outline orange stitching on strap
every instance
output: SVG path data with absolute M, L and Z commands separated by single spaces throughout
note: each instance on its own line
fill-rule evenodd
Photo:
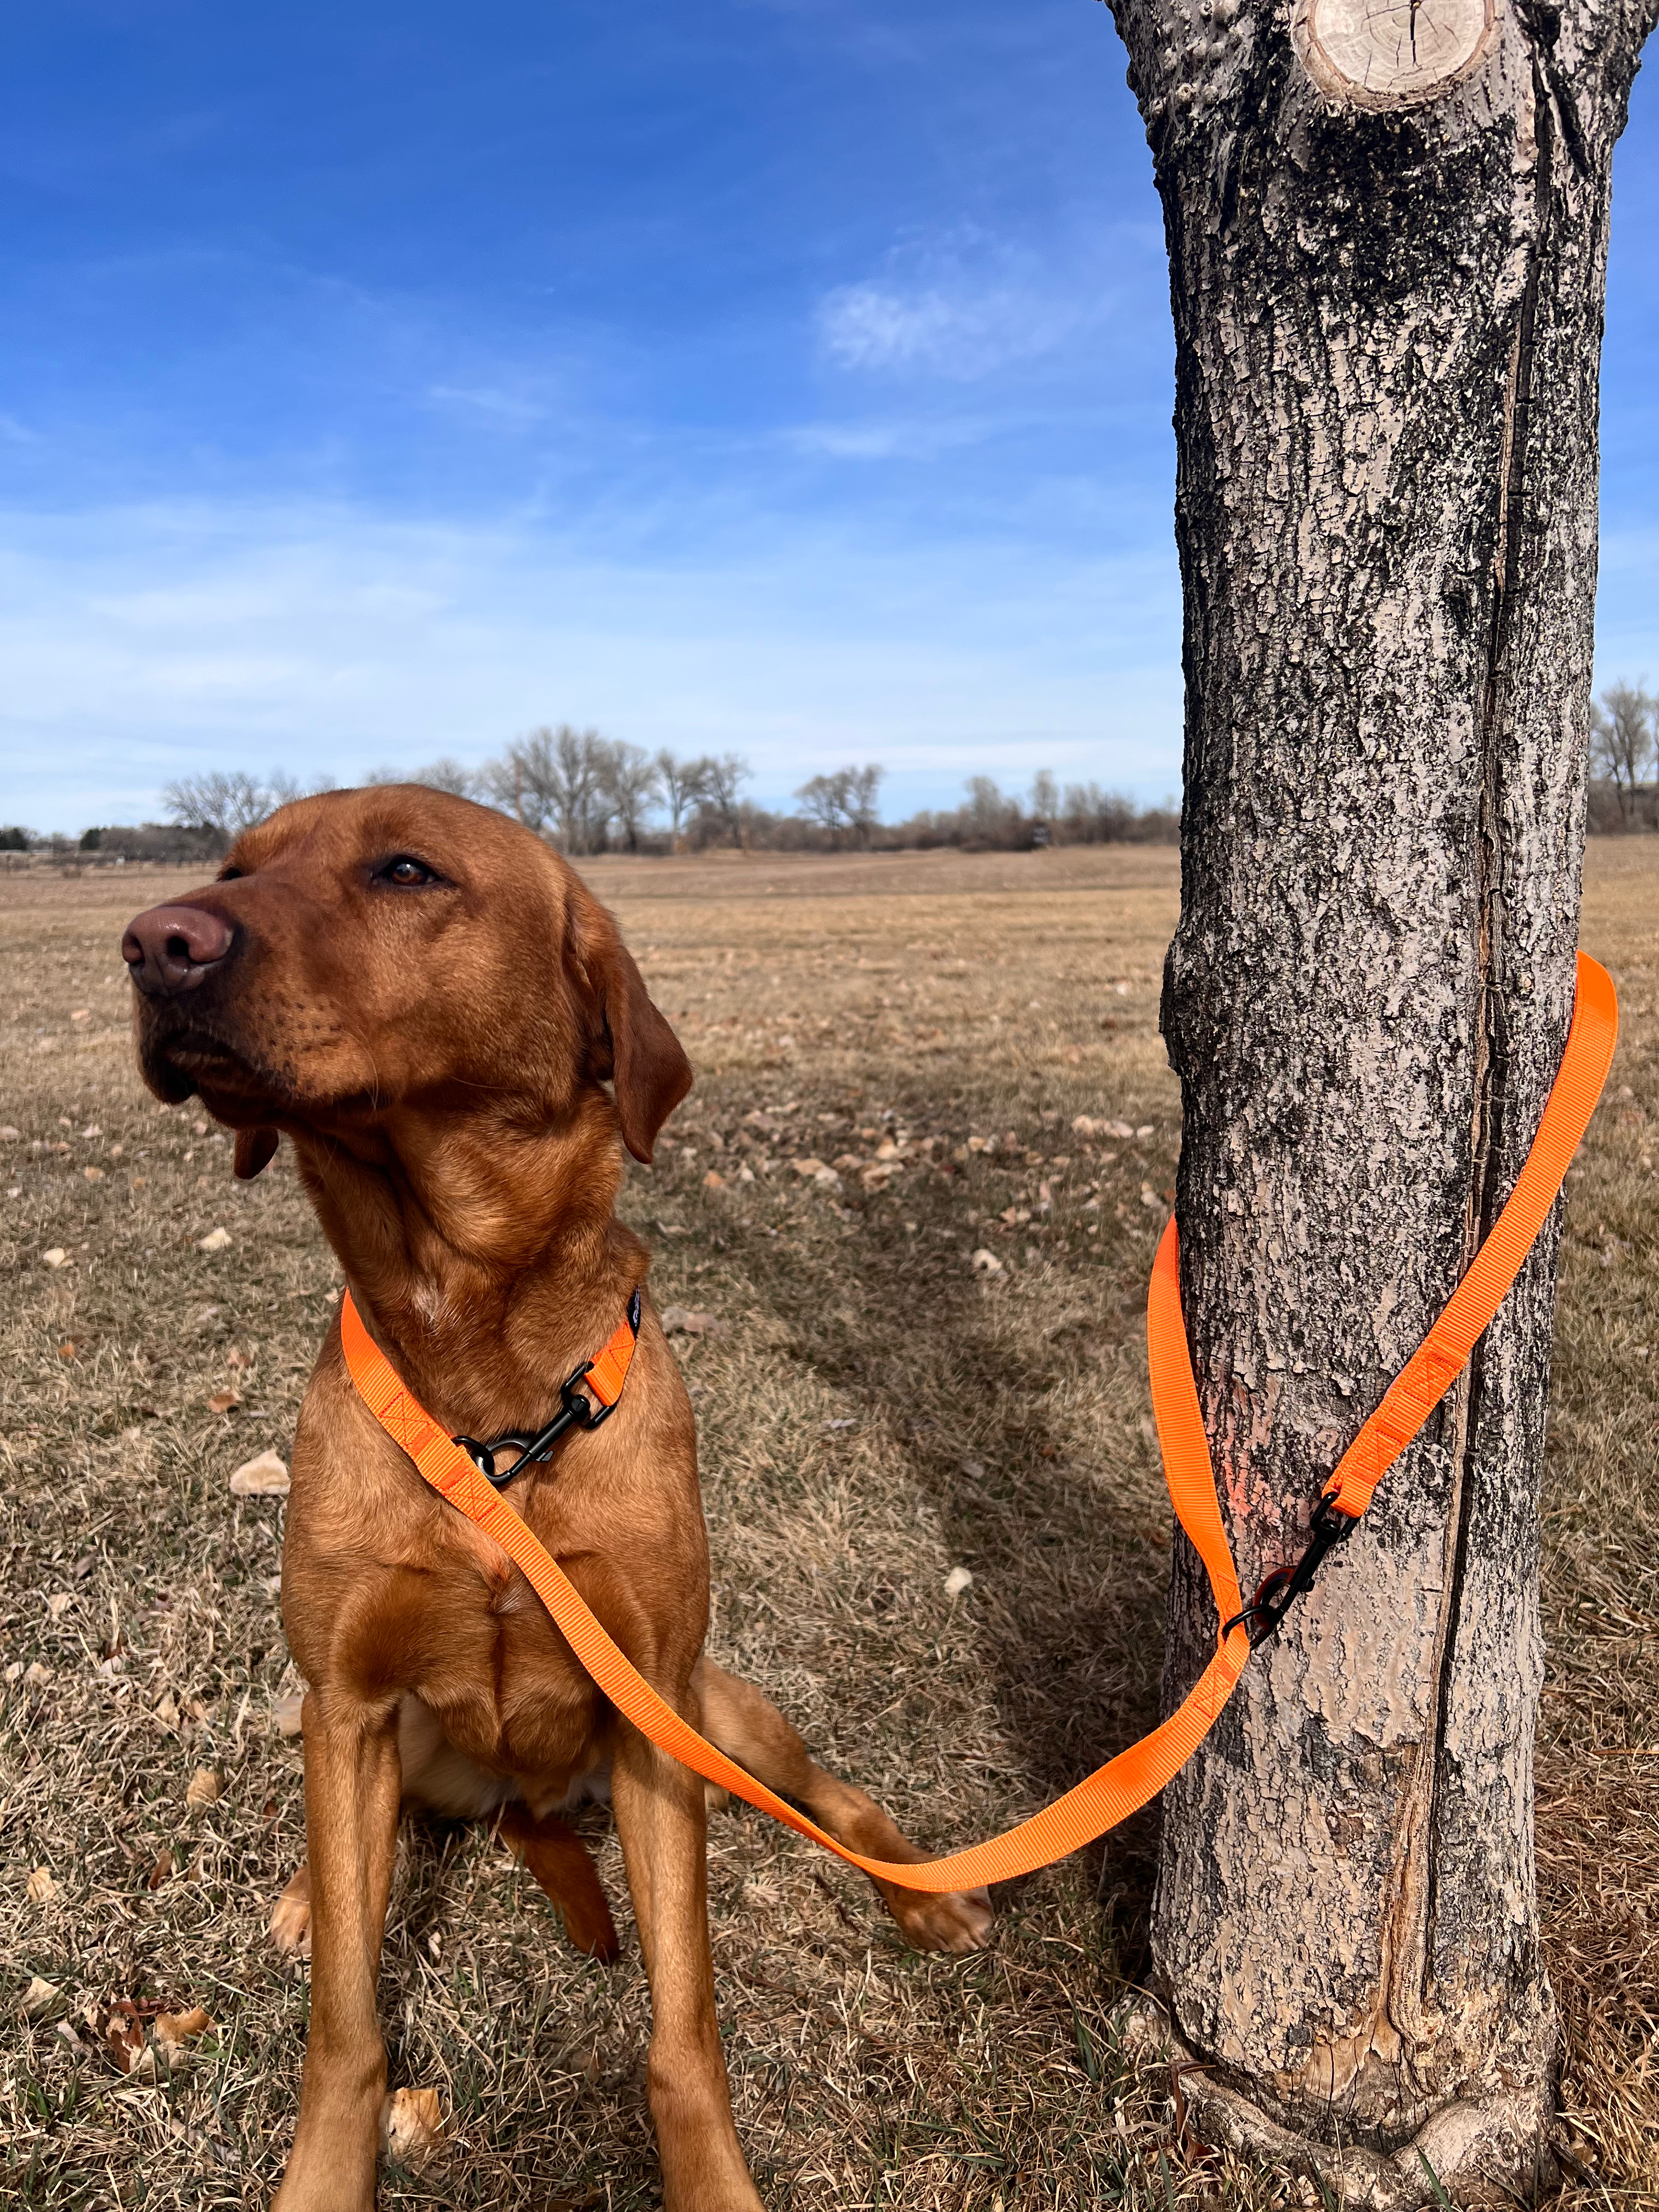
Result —
M 582 1665 L 620 1714 L 662 1750 L 868 1874 L 901 1887 L 942 1893 L 1012 1878 L 1050 1863 L 1101 1835 L 1151 1800 L 1185 1764 L 1217 1719 L 1250 1653 L 1245 1627 L 1233 1626 L 1188 1698 L 1163 1723 L 1029 1820 L 971 1849 L 915 1865 L 873 1860 L 847 1848 L 703 1739 L 632 1666 L 530 1529 L 409 1394 L 368 1334 L 348 1292 L 340 1308 L 342 1345 L 354 1384 L 393 1441 L 419 1436 L 412 1458 L 424 1479 L 500 1542 L 530 1582 Z M 1580 953 L 1577 1002 L 1564 1057 L 1532 1147 L 1504 1209 L 1438 1320 L 1344 1454 L 1324 1493 L 1343 1512 L 1358 1518 L 1388 1468 L 1420 1431 L 1501 1304 L 1549 1212 L 1603 1085 L 1617 1036 L 1617 999 L 1605 970 Z M 1148 1376 L 1169 1489 L 1176 1514 L 1205 1565 L 1221 1623 L 1240 1612 L 1240 1593 L 1222 1519 L 1182 1314 L 1176 1227 L 1172 1217 L 1159 1243 L 1148 1293 Z M 596 1360 L 586 1381 L 619 1349 L 626 1322 Z

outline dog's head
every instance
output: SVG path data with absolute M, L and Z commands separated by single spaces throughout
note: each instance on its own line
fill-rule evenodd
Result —
M 690 1066 L 606 912 L 569 867 L 527 830 L 489 809 L 420 787 L 391 785 L 310 798 L 284 807 L 238 839 L 215 883 L 136 917 L 121 945 L 136 989 L 135 1020 L 141 1070 L 152 1091 L 171 1103 L 198 1093 L 211 1113 L 237 1130 L 237 1174 L 256 1175 L 275 1151 L 278 1129 L 349 1134 L 412 1109 L 463 1114 L 484 1103 L 526 1125 L 568 1115 L 586 1087 L 612 1080 L 622 1136 L 634 1156 L 648 1163 L 659 1127 L 691 1086 Z

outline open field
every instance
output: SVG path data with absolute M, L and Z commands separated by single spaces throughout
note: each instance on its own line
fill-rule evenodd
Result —
M 698 1407 L 716 1583 L 714 1650 L 775 1694 L 825 1760 L 879 1793 L 921 1843 L 947 1848 L 1029 1813 L 1154 1720 L 1169 1522 L 1146 1404 L 1141 1307 L 1179 1144 L 1178 1095 L 1157 1036 L 1158 979 L 1177 906 L 1175 854 L 1116 847 L 1026 855 L 592 863 L 699 1075 L 653 1171 L 631 1170 L 624 1208 L 653 1247 L 657 1298 L 714 1315 L 727 1333 L 678 1339 Z M 156 1108 L 130 1064 L 120 925 L 185 879 L 131 868 L 77 878 L 0 877 L 3 1039 L 0 1341 L 0 1960 L 13 2024 L 0 2057 L 0 2203 L 88 2208 L 258 2206 L 278 2173 L 296 2106 L 307 1981 L 264 1941 L 269 1903 L 302 1853 L 299 1753 L 272 1718 L 292 1688 L 275 1597 L 282 1504 L 227 1493 L 228 1470 L 288 1439 L 338 1277 L 283 1157 L 248 1188 L 195 1108 Z M 1152 1814 L 1092 1852 L 1007 1889 L 990 1949 L 965 1962 L 904 1952 L 867 1885 L 758 1815 L 733 1810 L 710 1824 L 714 1942 L 736 2112 L 764 2197 L 779 2208 L 1241 2207 L 1302 2203 L 1291 2184 L 1183 2152 L 1163 2079 L 1119 2056 L 1113 2010 L 1144 1972 Z M 1626 1028 L 1608 1096 L 1570 1183 L 1546 1521 L 1549 1667 L 1539 1784 L 1546 1938 L 1565 2021 L 1569 2207 L 1659 2203 L 1659 1486 L 1655 1480 L 1659 840 L 1592 848 L 1583 936 L 1620 982 Z M 394 2083 L 439 2088 L 451 2139 L 439 2164 L 386 2172 L 385 2202 L 623 2210 L 658 2197 L 641 2075 L 647 2002 L 635 1947 L 611 1970 L 576 1957 L 542 1895 L 483 1832 L 406 1830 L 380 1986 Z M 169 2078 L 130 2080 L 63 2029 L 113 1998 L 204 2006 L 216 2024 Z M 587 1817 L 612 1900 L 626 1905 L 618 1852 L 599 1812 Z M 16 2026 L 15 2002 L 36 1974 L 62 1990 L 34 2022 Z M 1074 1133 L 1079 1114 L 1127 1126 L 1127 1138 Z M 221 1794 L 187 1805 L 199 1769 Z

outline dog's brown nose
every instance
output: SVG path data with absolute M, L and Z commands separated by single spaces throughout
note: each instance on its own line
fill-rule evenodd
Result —
M 125 932 L 121 950 L 136 986 L 148 995 L 172 995 L 196 988 L 229 952 L 234 938 L 231 926 L 217 915 L 199 908 L 179 904 L 158 906 L 136 917 Z

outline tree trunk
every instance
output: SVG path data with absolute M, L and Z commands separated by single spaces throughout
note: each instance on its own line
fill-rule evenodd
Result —
M 1510 1187 L 1557 1066 L 1573 994 L 1596 553 L 1597 386 L 1612 149 L 1656 0 L 1519 7 L 1506 0 L 1295 0 L 1293 15 L 1231 0 L 1114 0 L 1165 206 L 1176 341 L 1177 532 L 1185 593 L 1186 735 L 1182 915 L 1166 969 L 1164 1025 L 1186 1110 L 1179 1196 L 1184 1306 L 1231 1534 L 1244 1589 L 1301 1548 L 1310 1507 L 1344 1445 L 1420 1339 Z M 1205 2067 L 1182 2081 L 1199 2132 L 1316 2172 L 1352 2205 L 1418 2205 L 1434 2195 L 1420 2156 L 1464 2195 L 1547 2166 L 1556 2027 L 1537 1939 L 1530 1773 L 1540 1671 L 1538 1500 L 1555 1267 L 1550 1230 L 1459 1386 L 1273 1645 L 1256 1656 L 1215 1733 L 1167 1795 L 1153 1946 L 1176 2041 Z M 1215 1645 L 1208 1589 L 1183 1541 L 1171 1582 L 1167 1692 L 1185 1691 Z

